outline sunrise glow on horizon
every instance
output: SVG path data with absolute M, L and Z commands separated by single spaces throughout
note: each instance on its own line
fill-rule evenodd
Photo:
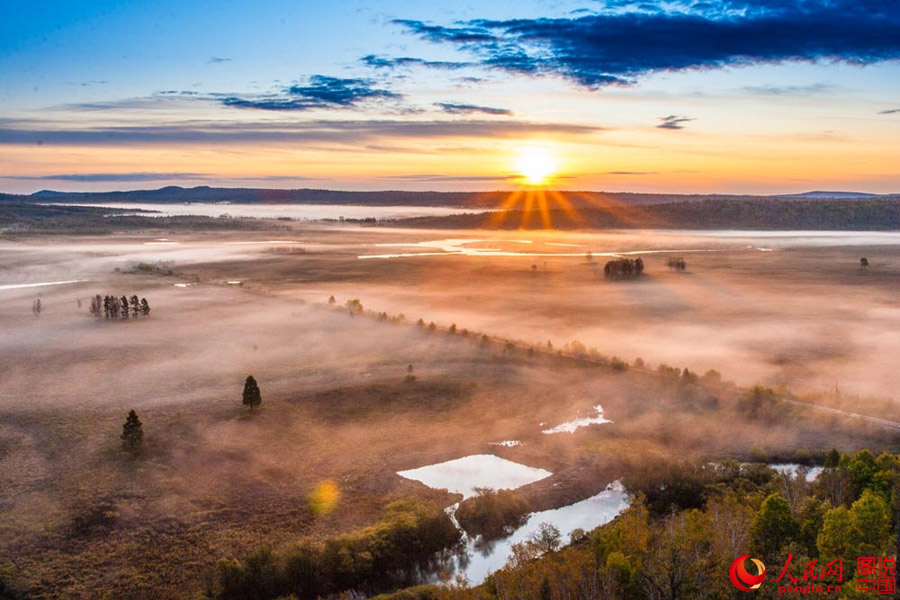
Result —
M 55 1 L 40 9 L 18 0 L 4 4 L 0 21 L 0 106 L 0 192 L 29 193 L 43 189 L 82 191 L 153 188 L 166 185 L 367 190 L 513 190 L 523 186 L 576 190 L 694 193 L 787 193 L 820 189 L 900 193 L 900 44 L 896 35 L 900 17 L 896 3 L 734 1 L 661 3 L 501 1 L 450 10 L 397 0 L 374 4 L 358 1 L 329 5 L 280 1 L 257 4 L 98 2 L 83 7 Z M 725 29 L 734 35 L 728 49 L 717 43 Z

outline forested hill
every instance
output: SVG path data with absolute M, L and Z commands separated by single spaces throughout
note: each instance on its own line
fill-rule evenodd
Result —
M 442 217 L 425 217 L 406 219 L 392 224 L 418 228 L 453 229 L 546 229 L 549 222 L 556 229 L 733 229 L 760 230 L 860 230 L 877 231 L 900 230 L 900 197 L 883 198 L 851 200 L 819 199 L 806 200 L 752 199 L 709 199 L 694 201 L 684 201 L 638 206 L 621 206 L 614 209 L 593 207 L 574 210 L 552 208 L 544 215 L 537 211 L 513 210 L 489 214 L 465 214 Z
M 119 202 L 150 203 L 215 203 L 219 202 L 275 204 L 343 204 L 382 206 L 398 205 L 411 206 L 447 206 L 480 209 L 497 208 L 523 194 L 508 191 L 473 192 L 399 191 L 346 191 L 315 189 L 284 189 L 220 188 L 205 186 L 189 188 L 170 186 L 154 190 L 141 190 L 106 192 L 61 192 L 45 190 L 29 195 L 16 195 L 0 194 L 0 201 L 51 203 L 102 203 Z M 770 197 L 714 194 L 692 195 L 614 192 L 546 191 L 546 197 L 559 199 L 576 208 L 630 206 L 686 202 L 762 200 Z M 818 199 L 833 201 L 840 199 L 872 199 L 871 195 L 842 192 L 808 192 Z M 801 195 L 783 197 L 781 201 L 799 201 L 806 197 Z

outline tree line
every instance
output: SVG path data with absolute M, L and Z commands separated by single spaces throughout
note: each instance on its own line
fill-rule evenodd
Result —
M 796 200 L 742 197 L 720 197 L 618 207 L 615 211 L 601 207 L 583 207 L 576 212 L 559 209 L 551 210 L 544 216 L 535 211 L 511 210 L 503 212 L 506 218 L 500 220 L 476 213 L 466 213 L 444 216 L 415 217 L 394 221 L 391 226 L 440 229 L 543 229 L 544 218 L 549 218 L 554 229 L 566 230 L 601 229 L 640 229 L 650 227 L 661 229 L 699 229 L 704 230 L 727 229 L 754 230 L 846 230 L 887 231 L 900 229 L 900 196 L 866 199 L 810 199 Z
M 91 299 L 89 311 L 97 318 L 114 319 L 120 318 L 123 319 L 143 317 L 149 316 L 151 310 L 148 302 L 145 297 L 139 299 L 137 295 L 132 295 L 130 299 L 124 295 L 120 297 L 113 295 L 107 295 L 102 297 L 98 294 Z

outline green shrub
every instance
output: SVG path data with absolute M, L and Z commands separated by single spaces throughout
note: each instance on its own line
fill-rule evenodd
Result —
M 510 490 L 500 490 L 496 491 L 489 488 L 476 488 L 477 495 L 460 503 L 456 513 L 457 520 L 466 532 L 472 535 L 480 535 L 486 539 L 494 539 L 508 534 L 523 524 L 531 510 L 529 503 L 520 495 Z

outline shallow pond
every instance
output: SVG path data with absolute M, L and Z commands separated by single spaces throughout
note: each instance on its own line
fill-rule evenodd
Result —
M 595 415 L 591 417 L 585 417 L 566 422 L 552 428 L 542 430 L 542 434 L 573 433 L 579 428 L 597 424 L 612 423 L 612 421 L 604 417 L 604 413 L 602 405 L 597 404 L 593 408 Z
M 795 478 L 801 469 L 807 469 L 805 477 L 806 481 L 811 482 L 815 480 L 824 470 L 821 466 L 810 467 L 794 463 L 785 463 L 781 464 L 768 464 L 769 467 L 782 474 L 786 474 Z
M 476 495 L 475 488 L 486 487 L 497 489 L 514 489 L 551 476 L 551 472 L 509 461 L 493 455 L 479 454 L 460 458 L 436 464 L 399 472 L 402 477 L 420 482 L 431 488 L 448 490 L 449 492 L 462 494 L 466 498 Z
M 75 280 L 54 281 L 46 282 L 29 283 L 7 284 L 0 284 L 0 291 L 41 287 L 50 286 L 54 286 L 78 283 L 88 281 L 84 279 L 77 279 Z
M 808 231 L 654 230 L 613 230 L 595 233 L 567 233 L 566 239 L 581 243 L 551 242 L 540 232 L 517 232 L 516 236 L 529 237 L 533 239 L 511 239 L 501 236 L 486 238 L 452 238 L 401 243 L 373 244 L 374 248 L 398 248 L 389 252 L 375 251 L 357 256 L 361 259 L 382 259 L 439 256 L 469 256 L 584 257 L 589 251 L 594 258 L 667 254 L 682 254 L 731 251 L 766 252 L 788 248 L 819 247 L 834 247 L 863 245 L 900 246 L 900 232 Z
M 719 249 L 686 249 L 676 250 L 671 248 L 611 251 L 593 251 L 589 245 L 581 252 L 550 252 L 539 250 L 515 250 L 481 246 L 478 244 L 491 243 L 500 245 L 515 244 L 524 246 L 534 244 L 534 240 L 503 239 L 451 238 L 449 239 L 404 243 L 390 243 L 374 244 L 378 248 L 411 248 L 415 251 L 358 255 L 358 259 L 383 259 L 413 257 L 444 256 L 458 255 L 469 256 L 507 257 L 512 256 L 541 257 L 584 257 L 588 251 L 595 257 L 605 257 L 609 258 L 632 255 L 662 254 L 676 252 L 684 253 L 707 252 L 715 252 Z M 544 245 L 575 247 L 574 244 L 545 243 Z
M 596 495 L 564 507 L 532 513 L 524 524 L 507 537 L 489 542 L 466 536 L 466 554 L 452 558 L 448 568 L 455 574 L 461 574 L 473 585 L 480 584 L 490 573 L 504 567 L 511 554 L 513 545 L 525 541 L 539 530 L 542 524 L 549 523 L 560 531 L 563 543 L 568 543 L 571 533 L 578 528 L 588 531 L 608 522 L 628 506 L 628 495 L 618 480 Z M 459 493 L 468 498 L 475 495 L 475 488 L 514 489 L 553 475 L 548 471 L 520 464 L 491 455 L 471 455 L 465 457 L 406 471 L 397 472 L 400 476 L 421 482 L 430 487 Z M 456 504 L 447 509 L 455 524 Z

